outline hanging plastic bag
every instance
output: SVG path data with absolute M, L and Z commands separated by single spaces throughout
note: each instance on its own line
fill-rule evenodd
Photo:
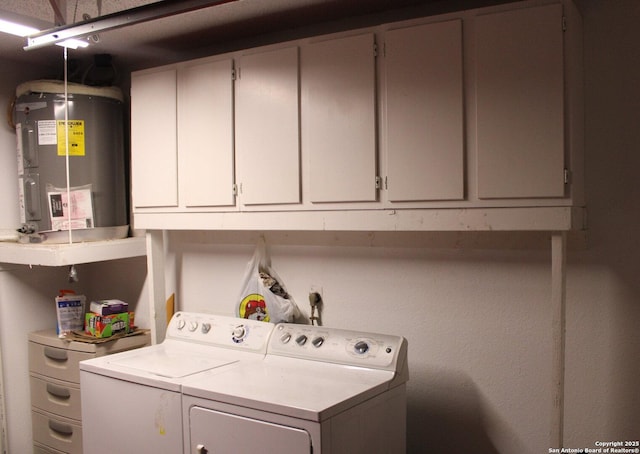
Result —
M 253 256 L 247 265 L 241 291 L 238 299 L 237 316 L 243 318 L 275 323 L 284 322 L 291 322 L 300 315 L 299 309 L 291 296 L 287 292 L 282 282 L 270 265 L 270 260 L 267 254 L 264 239 L 259 239 Z

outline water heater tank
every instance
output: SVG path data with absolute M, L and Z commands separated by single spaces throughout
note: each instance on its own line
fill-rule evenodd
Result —
M 55 242 L 55 238 L 67 239 L 70 229 L 75 242 L 127 237 L 128 233 L 128 215 L 126 189 L 123 121 L 123 100 L 121 91 L 114 87 L 95 87 L 69 83 L 66 90 L 62 81 L 38 80 L 22 84 L 16 88 L 15 119 L 17 136 L 20 215 L 23 230 L 44 233 L 43 237 Z

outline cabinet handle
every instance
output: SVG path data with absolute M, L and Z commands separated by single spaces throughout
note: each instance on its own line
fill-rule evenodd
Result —
M 70 390 L 67 388 L 49 383 L 48 384 L 47 382 L 46 389 L 49 394 L 62 399 L 66 399 L 70 398 Z
M 196 446 L 196 450 L 197 454 L 206 454 L 209 452 L 203 444 L 199 444 Z
M 73 428 L 71 425 L 63 423 L 53 420 L 49 420 L 48 425 L 51 430 L 63 436 L 69 437 L 73 435 Z
M 67 352 L 68 351 L 56 348 L 46 347 L 44 349 L 44 355 L 48 358 L 55 361 L 67 361 L 68 357 Z

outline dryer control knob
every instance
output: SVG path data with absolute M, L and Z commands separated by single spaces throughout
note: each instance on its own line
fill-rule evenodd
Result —
M 280 339 L 283 344 L 284 344 L 288 343 L 291 339 L 291 337 L 292 337 L 290 333 L 286 333 L 282 335 Z
M 239 339 L 243 338 L 245 336 L 246 332 L 244 325 L 237 325 L 233 330 L 232 334 L 234 338 Z
M 360 354 L 364 354 L 369 350 L 369 346 L 367 342 L 363 341 L 359 341 L 354 345 L 354 349 L 356 353 Z
M 322 337 L 317 337 L 312 340 L 312 342 L 313 346 L 317 348 L 321 347 L 322 346 L 324 342 L 324 338 Z
M 189 331 L 193 332 L 197 329 L 198 325 L 198 322 L 194 321 L 193 321 L 191 322 L 190 322 L 188 327 Z
M 211 324 L 209 323 L 203 323 L 201 327 L 201 331 L 203 334 L 207 334 L 210 330 L 211 328 Z
M 306 345 L 305 344 L 307 340 L 308 339 L 306 335 L 302 334 L 296 338 L 296 343 L 300 346 Z
M 178 330 L 182 330 L 185 326 L 186 324 L 185 320 L 181 319 L 180 319 L 177 326 Z

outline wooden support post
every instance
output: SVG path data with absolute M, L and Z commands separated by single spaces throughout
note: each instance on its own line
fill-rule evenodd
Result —
M 166 296 L 165 273 L 165 262 L 164 231 L 160 230 L 152 230 L 146 232 L 147 250 L 147 276 L 149 296 L 149 316 L 151 327 L 151 342 L 154 344 L 162 342 L 165 338 L 167 322 L 166 317 Z
M 550 446 L 560 448 L 564 445 L 564 398 L 565 366 L 565 347 L 566 303 L 566 232 L 553 233 L 551 240 L 551 289 L 553 357 L 552 361 L 552 390 L 553 396 L 550 432 Z

